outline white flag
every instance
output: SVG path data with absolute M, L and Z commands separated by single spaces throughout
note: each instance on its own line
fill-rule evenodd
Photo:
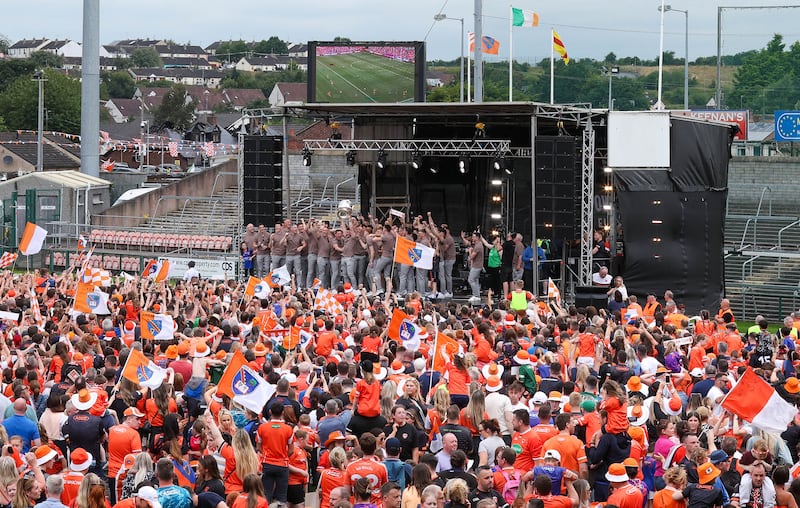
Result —
M 247 408 L 256 413 L 261 413 L 266 403 L 276 391 L 276 386 L 269 384 L 266 380 L 247 365 L 242 365 L 239 370 L 235 375 L 231 385 L 232 392 L 234 393 L 233 401 Z

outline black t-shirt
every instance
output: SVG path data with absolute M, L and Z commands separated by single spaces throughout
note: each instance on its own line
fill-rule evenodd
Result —
M 294 418 L 288 418 L 290 416 L 286 413 L 284 413 L 284 418 L 287 419 L 287 424 L 292 419 L 292 423 L 296 423 L 297 420 L 302 413 L 302 408 L 298 402 L 282 395 L 275 395 L 264 406 L 262 413 L 265 418 L 271 418 L 270 411 L 272 404 L 278 401 L 282 402 L 285 407 L 289 406 L 293 408 Z
M 92 458 L 99 463 L 100 459 L 100 454 L 101 438 L 104 433 L 102 419 L 85 411 L 81 411 L 70 416 L 62 427 L 62 431 L 64 435 L 68 439 L 70 452 L 78 448 L 82 448 L 92 455 Z
M 502 245 L 501 267 L 510 269 L 513 268 L 513 262 L 515 249 L 516 245 L 513 240 L 506 240 Z
M 686 508 L 710 508 L 716 506 L 722 506 L 724 500 L 721 490 L 711 485 L 690 484 L 681 492 L 686 500 Z
M 556 391 L 561 392 L 563 387 L 563 383 L 561 380 L 554 377 L 548 377 L 542 379 L 540 383 L 539 390 L 548 395 L 551 391 Z
M 418 446 L 418 440 L 417 431 L 415 427 L 407 423 L 398 428 L 395 437 L 401 442 L 401 452 L 399 457 L 401 461 L 413 459 L 413 449 Z M 393 425 L 388 425 L 384 427 L 384 433 L 388 436 L 393 430 Z
M 195 493 L 199 494 L 203 492 L 213 492 L 224 498 L 226 494 L 224 483 L 219 479 L 216 478 L 203 482 L 199 480 L 198 481 L 195 486 Z
M 464 451 L 469 456 L 472 450 L 472 435 L 470 430 L 463 426 L 455 424 L 445 424 L 440 426 L 440 432 L 442 436 L 448 433 L 454 434 L 457 439 L 458 445 L 458 449 Z
M 501 493 L 493 489 L 487 492 L 480 491 L 476 489 L 469 494 L 470 504 L 471 507 L 476 507 L 479 502 L 484 499 L 492 499 L 498 508 L 504 508 L 508 507 L 508 504 L 503 497 Z
M 477 480 L 475 476 L 463 470 L 452 470 L 440 472 L 438 478 L 434 483 L 438 485 L 443 489 L 446 484 L 449 479 L 461 479 L 466 482 L 469 490 L 471 492 L 477 489 Z

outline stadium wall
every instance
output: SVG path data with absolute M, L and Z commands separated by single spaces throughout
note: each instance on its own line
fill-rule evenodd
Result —
M 763 187 L 769 187 L 768 195 L 772 197 L 772 214 L 796 216 L 798 207 L 797 203 L 800 198 L 800 182 L 797 177 L 800 172 L 800 157 L 733 157 L 729 164 L 729 173 L 728 212 L 740 214 L 755 214 Z M 765 207 L 767 202 L 765 197 Z

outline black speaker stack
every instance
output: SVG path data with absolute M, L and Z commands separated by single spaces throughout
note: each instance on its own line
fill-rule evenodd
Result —
M 244 196 L 244 220 L 245 224 L 251 223 L 257 226 L 261 223 L 270 228 L 276 223 L 282 221 L 282 186 L 283 140 L 281 136 L 246 136 L 244 140 L 243 188 Z
M 536 136 L 535 141 L 535 198 L 537 235 L 541 238 L 572 240 L 578 238 L 579 233 L 576 228 L 576 222 L 580 216 L 580 172 L 577 138 L 569 136 Z

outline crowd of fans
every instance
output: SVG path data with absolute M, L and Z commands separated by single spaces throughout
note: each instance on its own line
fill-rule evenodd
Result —
M 263 298 L 247 296 L 244 281 L 209 281 L 193 270 L 182 280 L 159 284 L 145 277 L 124 278 L 107 288 L 109 315 L 83 314 L 71 309 L 82 269 L 74 266 L 63 273 L 0 274 L 0 364 L 3 368 L 0 401 L 0 508 L 58 507 L 99 508 L 263 508 L 272 503 L 303 508 L 308 500 L 319 508 L 583 508 L 598 503 L 621 508 L 696 508 L 732 506 L 797 508 L 800 418 L 789 424 L 781 435 L 767 432 L 722 407 L 725 394 L 749 368 L 771 385 L 784 400 L 796 405 L 800 388 L 795 372 L 800 314 L 789 315 L 775 335 L 763 318 L 751 329 L 739 329 L 727 300 L 716 313 L 700 309 L 695 319 L 683 314 L 672 293 L 644 295 L 645 307 L 625 291 L 624 305 L 608 310 L 539 301 L 522 287 L 515 256 L 497 290 L 464 304 L 451 300 L 432 302 L 423 293 L 435 291 L 428 276 L 406 281 L 405 294 L 392 290 L 390 251 L 396 235 L 414 234 L 418 243 L 430 238 L 445 262 L 452 237 L 447 228 L 419 218 L 410 227 L 353 223 L 333 233 L 324 223 L 278 225 L 264 243 L 264 234 L 248 226 L 245 248 L 254 240 L 261 271 L 297 262 L 313 235 L 318 249 L 305 254 L 310 277 L 336 283 L 346 276 L 335 297 L 342 310 L 331 315 L 315 307 L 315 287 L 298 267 L 293 282 Z M 216 392 L 233 356 L 239 353 L 275 390 L 260 412 Z M 331 272 L 331 254 L 340 238 L 366 247 L 366 262 L 383 292 L 362 286 L 361 272 Z M 168 378 L 150 389 L 122 374 L 135 351 L 167 370 Z M 141 325 L 144 312 L 170 315 L 177 325 L 175 334 L 162 340 L 146 339 Z M 470 262 L 483 266 L 483 240 L 478 232 L 468 237 Z M 297 328 L 309 339 L 296 344 L 282 336 Z M 517 255 L 517 237 L 510 236 L 498 246 Z M 296 245 L 287 236 L 310 233 Z

